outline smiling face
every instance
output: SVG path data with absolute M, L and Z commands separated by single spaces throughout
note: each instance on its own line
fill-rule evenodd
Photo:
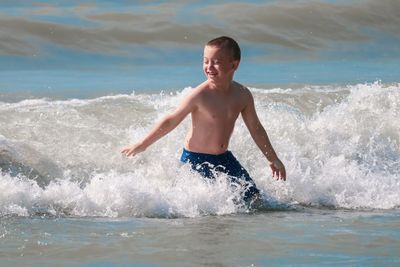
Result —
M 234 73 L 237 68 L 239 64 L 239 60 L 234 60 L 231 51 L 215 46 L 210 46 L 206 45 L 204 51 L 203 66 L 203 70 L 208 80 L 212 81 L 216 83 L 226 82 L 230 82 L 233 78 Z

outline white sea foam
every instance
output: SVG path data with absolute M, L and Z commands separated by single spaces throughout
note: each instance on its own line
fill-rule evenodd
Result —
M 109 96 L 88 100 L 76 100 L 54 101 L 48 99 L 26 100 L 16 103 L 0 103 L 0 164 L 3 171 L 0 176 L 0 215 L 17 214 L 21 216 L 45 213 L 57 215 L 86 216 L 142 216 L 153 217 L 198 216 L 204 214 L 224 214 L 245 211 L 234 203 L 235 194 L 222 176 L 214 183 L 207 183 L 178 161 L 190 117 L 167 136 L 136 157 L 128 159 L 120 155 L 121 147 L 143 137 L 156 121 L 175 107 L 192 88 L 186 88 L 173 94 L 137 94 Z M 355 209 L 392 209 L 400 206 L 400 103 L 400 85 L 375 83 L 341 87 L 335 86 L 320 88 L 310 87 L 280 90 L 253 90 L 260 119 L 267 130 L 274 146 L 287 168 L 288 179 L 285 183 L 272 179 L 268 164 L 256 147 L 242 121 L 238 120 L 230 148 L 249 172 L 271 206 L 278 204 L 290 205 L 294 204 Z

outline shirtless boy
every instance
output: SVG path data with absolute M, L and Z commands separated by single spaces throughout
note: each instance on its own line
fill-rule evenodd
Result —
M 137 143 L 123 148 L 121 152 L 127 156 L 133 156 L 143 151 L 149 146 L 174 129 L 187 115 L 191 114 L 191 126 L 185 140 L 181 161 L 192 165 L 193 170 L 200 172 L 204 177 L 213 178 L 216 173 L 221 172 L 228 174 L 231 179 L 232 184 L 243 188 L 243 198 L 246 202 L 253 200 L 259 196 L 259 192 L 249 174 L 239 163 L 228 149 L 230 139 L 237 117 L 241 115 L 254 141 L 266 158 L 272 171 L 272 175 L 278 179 L 286 180 L 286 173 L 284 165 L 277 156 L 270 142 L 267 134 L 256 113 L 254 102 L 251 92 L 245 87 L 232 80 L 240 62 L 240 49 L 236 41 L 231 38 L 223 36 L 212 40 L 207 43 L 204 49 L 203 69 L 207 80 L 191 91 L 177 108 L 157 123 L 147 136 Z

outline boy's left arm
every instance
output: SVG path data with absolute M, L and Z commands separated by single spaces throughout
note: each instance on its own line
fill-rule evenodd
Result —
M 265 156 L 269 162 L 272 172 L 273 176 L 279 179 L 286 180 L 286 172 L 285 167 L 278 157 L 276 153 L 271 144 L 266 131 L 262 125 L 258 117 L 255 109 L 254 100 L 252 95 L 248 89 L 246 89 L 246 105 L 241 113 L 244 121 L 253 139 L 259 148 Z

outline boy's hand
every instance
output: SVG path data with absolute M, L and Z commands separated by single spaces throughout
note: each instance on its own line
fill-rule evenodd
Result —
M 126 146 L 122 149 L 121 153 L 126 155 L 127 157 L 132 156 L 134 156 L 139 153 L 144 151 L 145 149 L 142 148 L 140 144 L 135 144 L 133 145 Z
M 272 174 L 274 178 L 275 176 L 277 180 L 282 179 L 280 180 L 286 181 L 286 171 L 284 166 L 282 162 L 278 159 L 275 160 L 269 164 L 272 171 Z

